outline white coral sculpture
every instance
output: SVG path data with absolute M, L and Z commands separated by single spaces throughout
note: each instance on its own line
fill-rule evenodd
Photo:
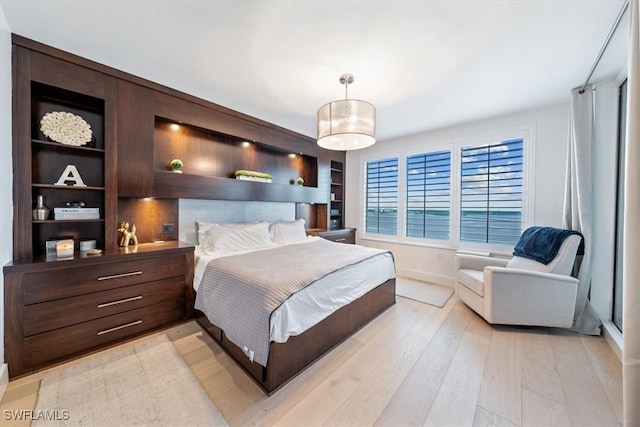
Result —
M 40 122 L 40 129 L 44 135 L 54 141 L 67 145 L 80 146 L 84 145 L 92 140 L 92 133 L 90 125 L 83 119 L 79 116 L 69 112 L 49 112 L 44 115 Z

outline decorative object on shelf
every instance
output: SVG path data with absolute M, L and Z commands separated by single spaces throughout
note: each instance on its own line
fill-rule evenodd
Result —
M 343 74 L 338 81 L 345 86 L 345 99 L 331 102 L 324 105 L 317 111 L 317 143 L 320 147 L 333 150 L 353 150 L 367 147 L 375 144 L 375 107 L 370 102 L 352 99 L 348 99 L 347 86 L 354 82 L 354 76 L 350 74 Z
M 66 145 L 77 146 L 82 146 L 92 141 L 92 136 L 91 126 L 81 117 L 69 112 L 49 112 L 44 115 L 40 122 L 40 129 L 44 135 L 53 141 Z
M 59 208 L 54 208 L 54 220 L 91 220 L 100 219 L 100 215 L 99 208 L 92 208 L 70 207 L 63 207 Z
M 47 258 L 51 256 L 57 256 L 57 248 L 58 242 L 71 240 L 73 242 L 73 236 L 59 236 L 57 237 L 53 237 L 46 240 L 45 245 L 45 253 Z
M 336 197 L 335 193 L 331 192 L 333 193 L 330 193 L 330 200 L 332 201 L 336 201 Z
M 127 247 L 130 245 L 138 245 L 138 240 L 136 234 L 136 228 L 135 224 L 129 225 L 128 221 L 121 221 L 117 230 L 120 233 L 119 246 L 123 247 Z
M 63 240 L 58 240 L 56 243 L 56 255 L 60 258 L 64 258 L 73 257 L 74 251 L 74 239 L 65 239 Z
M 272 182 L 272 175 L 266 173 L 253 171 L 243 170 L 236 170 L 234 174 L 236 179 L 270 183 Z
M 77 208 L 83 208 L 86 206 L 85 202 L 81 200 L 76 200 L 78 201 L 68 201 L 64 204 L 68 207 Z
M 101 249 L 93 248 L 95 249 L 91 249 L 86 252 L 87 255 L 98 255 L 102 253 L 102 251 Z
M 91 250 L 96 249 L 96 244 L 97 244 L 96 240 L 82 240 L 80 243 L 80 251 L 87 251 Z
M 54 185 L 61 186 L 67 186 L 69 185 L 77 187 L 85 187 L 87 186 L 83 181 L 75 165 L 67 165 L 65 169 L 58 180 Z
M 52 239 L 48 239 L 45 243 L 45 253 L 46 257 L 49 257 L 56 254 L 57 241 L 56 243 L 56 241 Z
M 304 185 L 304 179 L 302 177 L 298 177 L 296 180 L 296 184 L 300 186 Z
M 35 220 L 45 220 L 49 219 L 50 209 L 44 205 L 44 195 L 37 195 L 37 202 L 36 206 L 32 211 L 32 218 Z
M 182 173 L 183 163 L 180 159 L 172 159 L 169 164 L 169 168 L 175 173 Z

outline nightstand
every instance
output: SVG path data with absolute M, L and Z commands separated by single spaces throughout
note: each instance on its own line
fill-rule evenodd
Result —
M 355 228 L 345 228 L 347 229 L 327 230 L 307 230 L 307 233 L 311 235 L 315 235 L 331 241 L 342 243 L 351 244 L 355 244 L 356 240 L 355 236 L 356 230 Z

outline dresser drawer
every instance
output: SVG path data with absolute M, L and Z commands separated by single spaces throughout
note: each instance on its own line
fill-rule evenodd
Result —
M 57 299 L 65 298 L 135 284 L 159 280 L 171 277 L 184 276 L 187 269 L 185 256 L 172 256 L 170 257 L 160 257 L 131 261 L 126 261 L 89 266 L 82 268 L 77 266 L 58 270 L 25 274 L 23 288 L 23 303 L 27 305 Z
M 140 334 L 147 331 L 184 320 L 185 303 L 183 298 L 158 304 L 83 323 L 28 337 L 24 339 L 24 363 L 25 369 L 32 369 L 114 342 Z
M 342 229 L 340 230 L 334 230 L 326 231 L 318 233 L 318 237 L 319 236 L 327 240 L 333 241 L 335 242 L 351 244 L 355 244 L 355 230 L 351 229 Z
M 119 313 L 173 299 L 184 297 L 184 280 L 178 277 L 124 287 L 78 296 L 29 305 L 24 307 L 24 335 L 28 336 Z

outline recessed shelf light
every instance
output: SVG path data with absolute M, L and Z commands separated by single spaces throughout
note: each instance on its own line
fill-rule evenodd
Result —
M 250 146 L 250 143 L 247 141 L 245 141 L 241 143 L 242 147 L 246 147 L 245 148 Z
M 178 124 L 174 123 L 173 123 L 170 125 L 170 129 L 174 131 L 176 131 L 180 130 L 180 126 Z

